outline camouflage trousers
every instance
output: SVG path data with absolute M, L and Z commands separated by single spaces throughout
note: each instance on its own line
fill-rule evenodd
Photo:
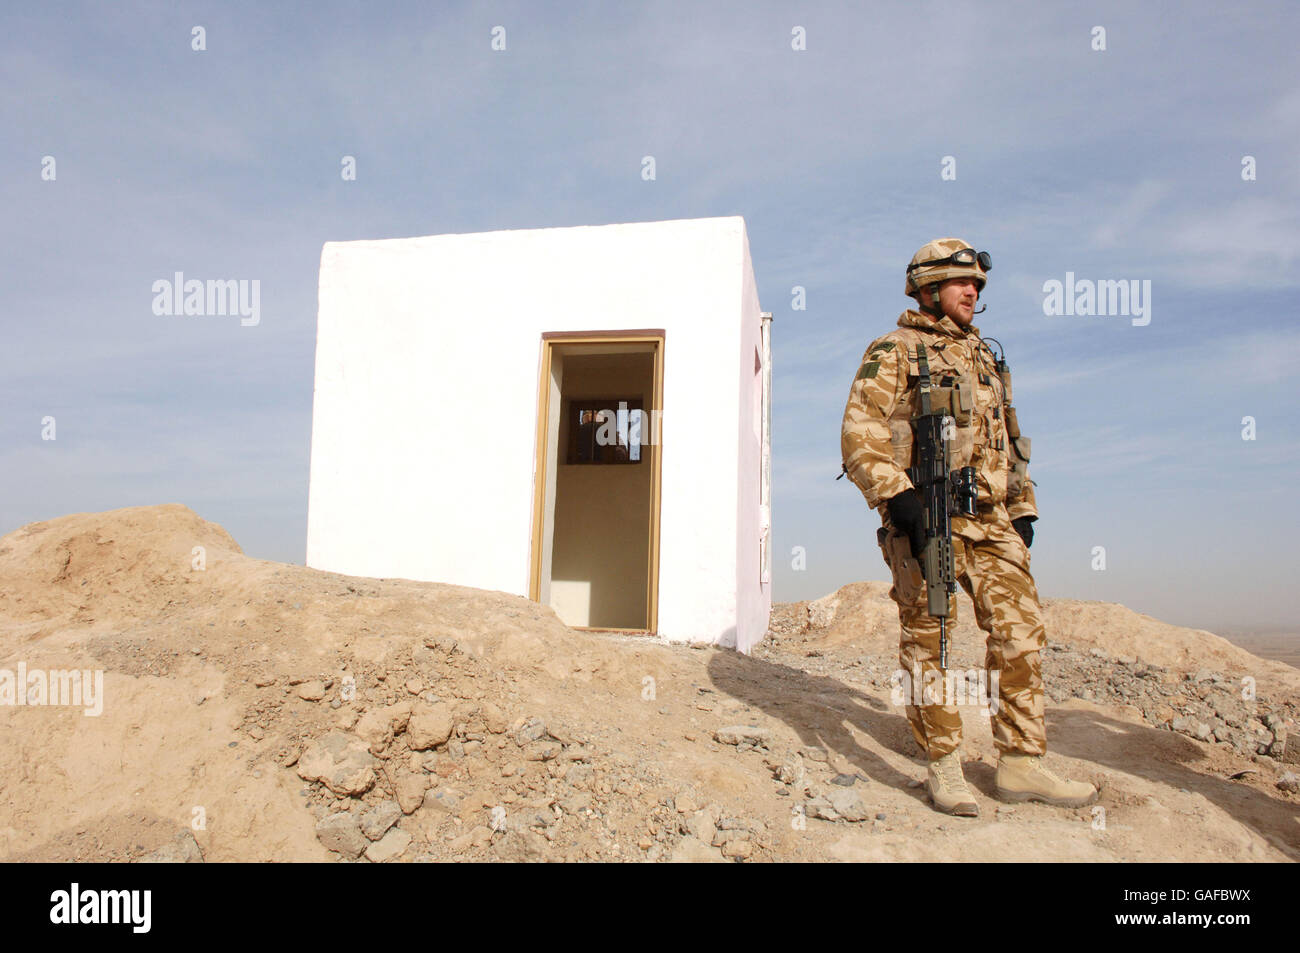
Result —
M 1047 643 L 1035 584 L 1029 570 L 1029 551 L 1011 524 L 1003 504 L 975 519 L 953 518 L 954 563 L 958 582 L 972 600 L 977 624 L 986 634 L 985 666 L 991 703 L 988 707 L 995 745 L 1000 751 L 1036 755 L 1046 752 L 1040 653 Z M 910 556 L 905 540 L 891 526 L 885 513 L 883 543 L 894 580 L 890 595 L 900 608 L 900 665 L 910 685 L 929 684 L 935 686 L 934 693 L 908 693 L 906 711 L 916 740 L 932 761 L 960 748 L 962 723 L 957 704 L 926 704 L 931 701 L 951 702 L 955 697 L 939 663 L 940 621 L 928 614 L 926 592 L 918 562 Z M 956 593 L 950 596 L 948 623 L 950 664 L 953 656 L 952 634 L 957 618 Z M 991 690 L 996 672 L 996 692 Z

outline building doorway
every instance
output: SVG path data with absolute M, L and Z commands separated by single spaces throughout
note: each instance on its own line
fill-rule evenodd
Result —
M 530 597 L 554 608 L 561 620 L 575 628 L 656 632 L 659 527 L 663 331 L 628 331 L 624 332 L 552 332 L 543 334 L 538 407 Z

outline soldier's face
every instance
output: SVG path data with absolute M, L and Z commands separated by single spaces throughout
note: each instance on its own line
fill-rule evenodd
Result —
M 939 288 L 939 308 L 960 326 L 965 327 L 971 324 L 979 293 L 977 282 L 972 278 L 955 278 L 942 282 Z

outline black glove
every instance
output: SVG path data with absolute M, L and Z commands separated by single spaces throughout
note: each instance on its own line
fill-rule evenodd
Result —
M 908 536 L 913 557 L 919 559 L 924 546 L 924 509 L 922 497 L 916 489 L 909 489 L 886 501 L 886 506 L 891 523 L 900 532 Z
M 1012 526 L 1020 536 L 1024 542 L 1027 548 L 1031 547 L 1034 534 L 1032 524 L 1036 518 L 1031 516 L 1022 516 L 1012 521 Z

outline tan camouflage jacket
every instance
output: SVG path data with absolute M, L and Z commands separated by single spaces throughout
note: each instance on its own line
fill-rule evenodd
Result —
M 980 341 L 978 327 L 962 328 L 945 315 L 940 321 L 910 308 L 899 317 L 899 327 L 869 345 L 852 385 L 842 424 L 842 457 L 848 474 L 872 507 L 883 508 L 885 501 L 913 486 L 905 471 L 914 464 L 912 418 L 916 412 L 918 378 L 917 343 L 925 343 L 935 406 L 949 406 L 957 426 L 951 452 L 953 468 L 969 465 L 976 467 L 980 511 L 1005 502 L 1008 519 L 1038 515 L 1033 487 L 1028 477 L 1029 439 L 1022 436 L 1005 387 L 989 348 Z

